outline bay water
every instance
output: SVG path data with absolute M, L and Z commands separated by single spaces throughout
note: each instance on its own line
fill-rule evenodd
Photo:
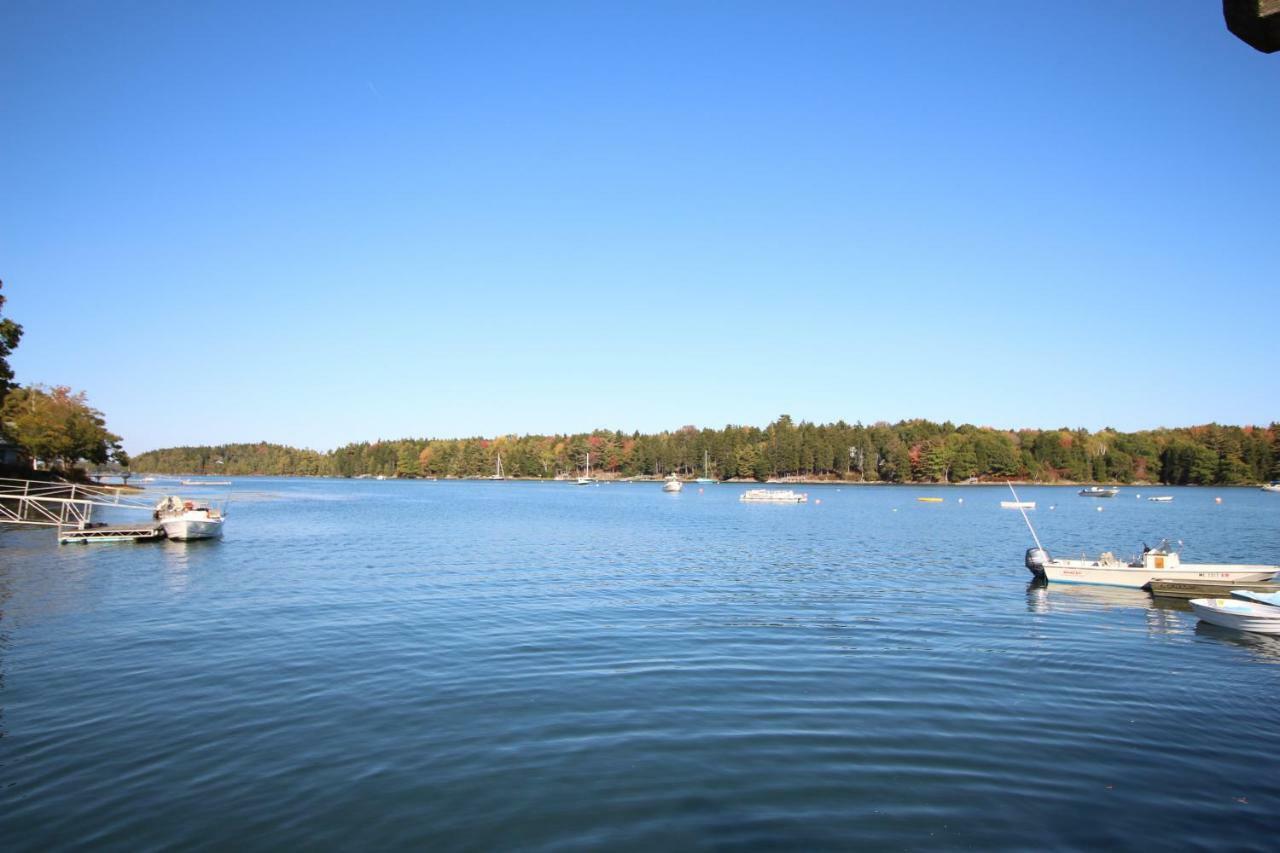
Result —
M 1280 639 L 1198 624 L 1186 604 L 1131 590 L 1035 583 L 1021 562 L 1030 538 L 1004 487 L 809 486 L 805 505 L 743 505 L 740 485 L 689 486 L 673 496 L 655 484 L 238 479 L 223 541 L 58 546 L 47 528 L 0 531 L 0 848 L 17 851 L 85 846 L 127 848 L 738 849 L 1159 847 L 1272 850 L 1280 823 Z M 1182 542 L 1185 562 L 1280 562 L 1280 496 L 1253 489 L 1127 488 L 1110 501 L 1077 497 L 1073 488 L 1025 487 L 1041 539 L 1056 556 L 1110 550 L 1123 558 L 1166 535 Z

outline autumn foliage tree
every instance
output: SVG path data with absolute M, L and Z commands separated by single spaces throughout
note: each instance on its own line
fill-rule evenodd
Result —
M 32 458 L 63 466 L 69 466 L 81 460 L 100 465 L 114 459 L 121 459 L 120 437 L 107 430 L 103 414 L 89 405 L 83 392 L 75 393 L 65 386 L 52 387 L 32 386 L 15 388 L 9 391 L 0 408 L 0 418 L 6 435 L 24 449 Z

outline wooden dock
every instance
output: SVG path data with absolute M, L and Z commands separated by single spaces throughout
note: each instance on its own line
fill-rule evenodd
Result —
M 150 522 L 145 524 L 91 526 L 80 529 L 63 529 L 59 531 L 58 540 L 60 544 L 81 543 L 135 542 L 163 539 L 165 535 L 164 530 L 160 523 Z
M 1150 585 L 1150 592 L 1156 596 L 1180 598 L 1231 598 L 1230 592 L 1237 589 L 1258 592 L 1280 592 L 1280 584 L 1272 582 L 1251 582 L 1198 580 L 1194 581 L 1172 580 L 1151 580 Z

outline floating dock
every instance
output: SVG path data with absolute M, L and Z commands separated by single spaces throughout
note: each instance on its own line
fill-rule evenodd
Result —
M 1256 592 L 1280 592 L 1280 584 L 1269 582 L 1253 582 L 1198 580 L 1165 580 L 1155 579 L 1150 582 L 1150 590 L 1153 595 L 1165 597 L 1184 598 L 1229 598 L 1232 590 L 1246 590 Z
M 132 542 L 149 541 L 164 538 L 165 534 L 162 525 L 153 522 L 145 524 L 92 526 L 81 529 L 65 529 L 59 531 L 58 540 L 60 544 L 85 543 Z

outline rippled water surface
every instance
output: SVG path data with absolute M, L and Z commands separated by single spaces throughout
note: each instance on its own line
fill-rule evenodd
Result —
M 224 542 L 60 546 L 48 530 L 4 530 L 0 547 L 0 847 L 37 850 L 69 845 L 161 846 L 698 849 L 748 847 L 1195 847 L 1273 849 L 1280 824 L 1280 640 L 1198 625 L 1186 605 L 1127 590 L 1033 585 L 1021 562 L 1028 538 L 1019 514 L 997 508 L 1007 493 L 993 488 L 809 487 L 809 505 L 740 505 L 741 486 L 718 485 L 666 495 L 656 485 L 239 479 Z M 1255 490 L 1129 489 L 1111 501 L 1081 498 L 1068 489 L 1026 489 L 1042 539 L 1054 553 L 1109 550 L 1125 556 L 1164 535 L 1183 539 L 1185 561 L 1280 562 L 1280 496 Z M 1153 492 L 1176 495 L 1171 505 L 1146 502 Z

